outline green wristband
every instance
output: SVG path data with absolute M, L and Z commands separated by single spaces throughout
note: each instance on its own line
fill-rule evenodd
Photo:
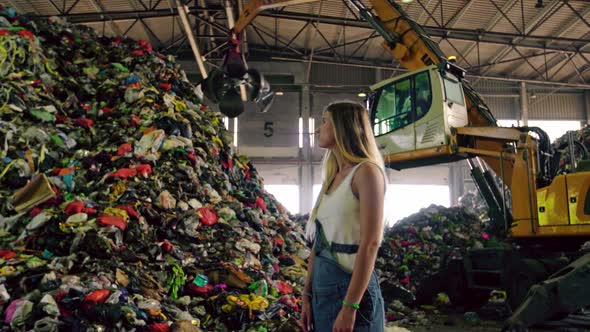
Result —
M 347 302 L 344 300 L 343 299 L 342 303 L 345 307 L 346 306 L 353 308 L 357 310 L 361 307 L 360 306 L 358 303 L 352 303 L 352 304 Z

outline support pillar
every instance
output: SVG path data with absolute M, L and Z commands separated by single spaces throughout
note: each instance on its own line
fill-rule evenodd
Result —
M 312 149 L 310 143 L 310 131 L 309 120 L 311 116 L 311 96 L 309 86 L 304 85 L 301 89 L 301 103 L 301 116 L 303 120 L 303 148 L 300 149 L 299 158 L 300 162 L 299 173 L 299 190 L 300 212 L 303 214 L 310 212 L 312 208 L 313 200 L 313 176 L 312 153 Z
M 522 125 L 524 126 L 528 126 L 529 111 L 528 106 L 529 106 L 528 101 L 526 82 L 521 82 L 520 98 L 521 106 L 521 115 Z
M 464 180 L 463 161 L 460 161 L 450 164 L 449 169 L 449 185 L 450 201 L 452 207 L 458 204 L 458 200 L 464 193 Z
M 582 127 L 586 125 L 590 125 L 590 91 L 586 90 L 584 91 L 584 95 L 585 115 L 585 121 L 582 122 Z

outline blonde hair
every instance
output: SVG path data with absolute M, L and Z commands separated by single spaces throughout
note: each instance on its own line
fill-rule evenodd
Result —
M 346 101 L 342 101 L 329 104 L 324 110 L 324 113 L 328 113 L 333 123 L 335 141 L 337 148 L 341 153 L 345 160 L 357 164 L 366 161 L 372 162 L 378 166 L 384 171 L 384 163 L 374 138 L 368 110 L 359 103 Z M 312 210 L 306 228 L 306 238 L 311 242 L 315 237 L 315 220 L 317 216 L 317 210 L 328 188 L 338 171 L 338 166 L 336 158 L 332 151 L 328 150 L 324 156 L 323 163 L 323 183 L 320 193 Z

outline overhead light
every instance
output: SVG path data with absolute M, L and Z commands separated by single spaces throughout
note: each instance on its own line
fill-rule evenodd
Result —
M 543 0 L 537 0 L 537 3 L 535 5 L 536 8 L 543 8 L 544 6 Z
M 412 0 L 403 0 L 400 2 L 407 4 L 411 3 L 414 1 Z
M 358 93 L 357 96 L 361 98 L 363 98 L 367 97 L 367 94 L 364 92 L 362 91 Z
M 533 91 L 530 96 L 531 99 L 536 99 L 537 97 L 535 93 Z
M 284 92 L 280 89 L 278 89 L 275 93 L 276 96 L 283 96 L 284 94 Z

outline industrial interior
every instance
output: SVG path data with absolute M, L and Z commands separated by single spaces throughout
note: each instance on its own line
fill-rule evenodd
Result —
M 369 111 L 373 133 L 386 167 L 385 231 L 375 264 L 385 308 L 385 331 L 590 331 L 590 155 L 590 2 L 582 0 L 87 0 L 0 0 L 0 331 L 303 331 L 300 320 L 310 253 L 304 238 L 308 218 L 322 187 L 324 149 L 319 146 L 316 133 L 327 105 L 340 100 L 360 103 Z

